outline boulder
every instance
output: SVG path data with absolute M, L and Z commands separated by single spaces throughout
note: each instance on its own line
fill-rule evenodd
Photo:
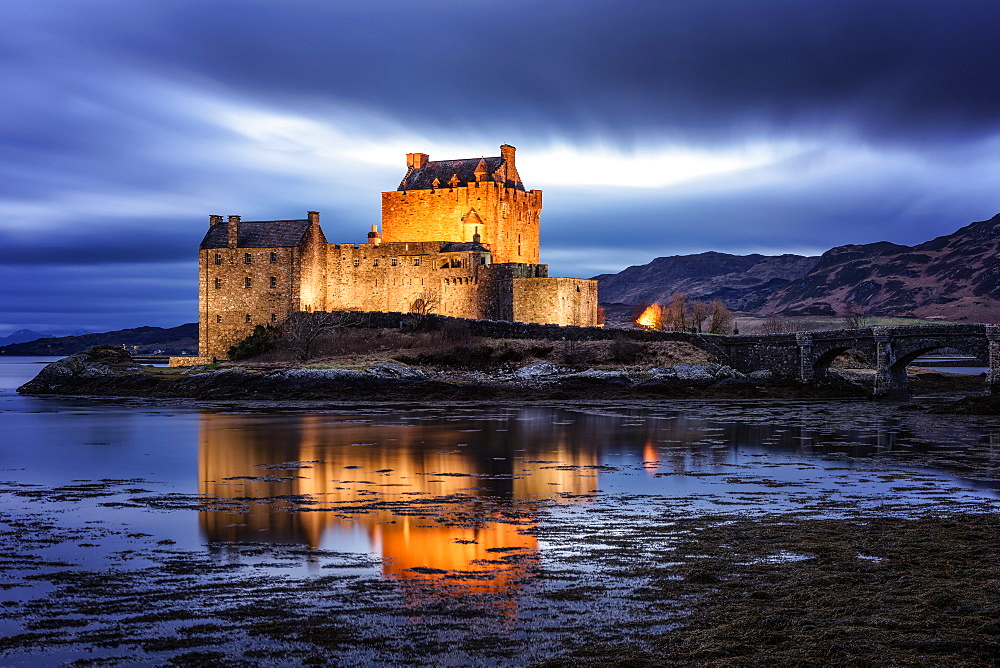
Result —
M 514 374 L 517 378 L 524 379 L 530 379 L 539 377 L 555 375 L 560 372 L 557 366 L 549 362 L 537 362 L 525 366 L 518 369 Z

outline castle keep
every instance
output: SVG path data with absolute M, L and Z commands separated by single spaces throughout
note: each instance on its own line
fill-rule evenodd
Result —
M 319 212 L 311 211 L 304 220 L 244 221 L 238 216 L 210 216 L 210 226 L 199 248 L 200 358 L 225 358 L 228 348 L 245 338 L 259 324 L 280 324 L 291 312 L 350 310 L 398 312 L 432 312 L 456 317 L 584 326 L 597 325 L 597 281 L 549 277 L 547 265 L 539 264 L 539 220 L 542 191 L 525 189 L 515 165 L 515 148 L 504 144 L 498 157 L 433 161 L 424 153 L 407 154 L 407 171 L 396 190 L 382 193 L 382 226 L 373 225 L 365 243 L 328 243 L 320 225 Z

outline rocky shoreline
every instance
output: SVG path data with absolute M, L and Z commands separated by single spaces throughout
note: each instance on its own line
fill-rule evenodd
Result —
M 97 347 L 49 364 L 35 378 L 17 389 L 20 394 L 39 395 L 259 400 L 312 399 L 382 401 L 405 400 L 510 400 L 658 398 L 862 398 L 868 395 L 864 387 L 843 378 L 834 378 L 822 385 L 805 385 L 776 377 L 766 371 L 744 374 L 720 364 L 684 364 L 646 369 L 601 370 L 597 369 L 575 370 L 547 362 L 537 362 L 514 369 L 493 372 L 426 370 L 394 362 L 383 362 L 361 369 L 299 367 L 295 368 L 257 369 L 234 366 L 220 368 L 198 367 L 167 373 L 160 369 L 136 366 L 126 351 L 109 347 Z

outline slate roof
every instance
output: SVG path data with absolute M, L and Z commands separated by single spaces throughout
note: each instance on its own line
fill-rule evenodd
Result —
M 240 221 L 238 229 L 238 248 L 260 248 L 295 247 L 301 245 L 309 226 L 309 219 L 260 221 Z M 228 247 L 228 222 L 221 222 L 210 227 L 200 245 L 202 249 L 224 248 Z
M 461 252 L 470 251 L 489 252 L 489 249 L 478 243 L 472 242 L 449 242 L 442 245 L 440 252 Z
M 398 187 L 400 191 L 427 189 L 432 188 L 434 179 L 438 178 L 441 188 L 447 188 L 452 176 L 456 174 L 459 182 L 458 187 L 467 187 L 467 183 L 476 181 L 475 171 L 481 160 L 485 161 L 489 174 L 486 178 L 492 180 L 491 176 L 502 165 L 503 157 L 491 157 L 451 160 L 429 161 L 420 169 L 414 170 L 405 177 Z M 510 182 L 506 186 L 524 190 L 523 184 Z

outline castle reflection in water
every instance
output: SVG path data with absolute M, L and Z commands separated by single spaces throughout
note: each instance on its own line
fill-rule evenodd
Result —
M 246 501 L 243 511 L 205 511 L 199 515 L 204 538 L 213 543 L 261 542 L 374 553 L 383 557 L 383 573 L 394 578 L 426 580 L 429 575 L 465 573 L 468 591 L 487 591 L 515 580 L 537 559 L 538 545 L 534 531 L 539 503 L 581 504 L 597 498 L 600 465 L 615 460 L 645 469 L 645 476 L 715 466 L 729 460 L 741 449 L 798 452 L 812 439 L 809 430 L 787 425 L 716 423 L 679 414 L 626 411 L 615 413 L 520 407 L 479 414 L 412 410 L 366 417 L 292 413 L 253 415 L 203 413 L 200 422 L 199 472 L 200 494 L 214 498 Z M 890 447 L 895 429 L 877 429 L 860 438 L 874 447 Z M 836 428 L 828 425 L 822 430 L 827 440 Z M 341 539 L 355 542 L 345 549 Z M 507 554 L 508 563 L 497 564 Z

